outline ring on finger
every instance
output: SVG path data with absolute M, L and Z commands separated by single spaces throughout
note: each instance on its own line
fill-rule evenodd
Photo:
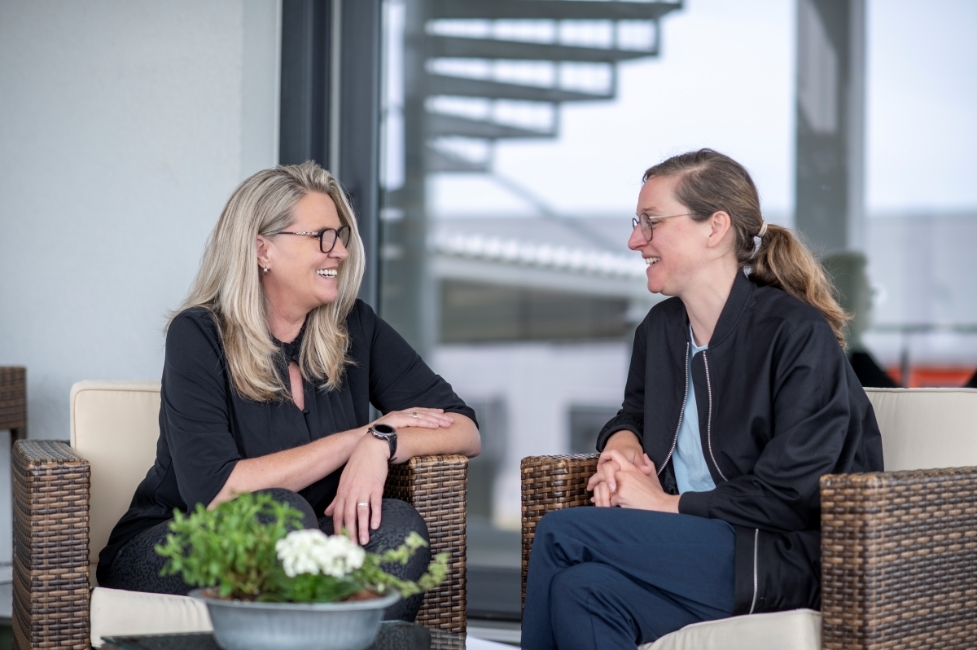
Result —
M 357 505 L 358 508 L 363 507 L 369 507 L 369 503 L 367 502 L 361 502 L 357 503 Z

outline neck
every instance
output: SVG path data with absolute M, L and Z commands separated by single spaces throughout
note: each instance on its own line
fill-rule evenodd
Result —
M 696 345 L 701 346 L 709 344 L 723 309 L 727 301 L 739 269 L 734 260 L 733 265 L 725 264 L 717 267 L 711 272 L 703 274 L 698 282 L 688 291 L 684 292 L 680 297 L 684 304 L 691 324 Z
M 268 324 L 270 332 L 275 338 L 284 343 L 290 343 L 297 337 L 304 323 L 307 316 L 307 312 L 297 309 L 291 309 L 276 307 L 271 301 L 267 301 L 266 305 L 268 316 Z

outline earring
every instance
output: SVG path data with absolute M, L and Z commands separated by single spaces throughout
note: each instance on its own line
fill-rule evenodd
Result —
M 268 267 L 264 267 L 263 270 L 264 275 L 266 275 L 269 273 L 269 269 Z

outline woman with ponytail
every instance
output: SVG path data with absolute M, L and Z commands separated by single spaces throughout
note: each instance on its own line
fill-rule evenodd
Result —
M 831 286 L 814 257 L 790 230 L 764 221 L 756 188 L 746 169 L 725 155 L 705 148 L 669 159 L 645 171 L 629 247 L 646 259 L 649 291 L 672 297 L 655 306 L 637 329 L 622 410 L 600 431 L 598 468 L 589 485 L 596 508 L 575 508 L 547 514 L 538 524 L 530 560 L 522 634 L 522 648 L 537 650 L 581 648 L 635 648 L 689 624 L 743 614 L 820 606 L 820 545 L 819 478 L 828 473 L 882 471 L 881 438 L 872 407 L 846 359 L 844 333 L 848 317 L 833 298 Z

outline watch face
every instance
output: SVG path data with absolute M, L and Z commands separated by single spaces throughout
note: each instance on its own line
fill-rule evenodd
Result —
M 391 426 L 386 424 L 378 423 L 373 426 L 374 431 L 385 436 L 390 435 L 395 433 L 395 429 Z

